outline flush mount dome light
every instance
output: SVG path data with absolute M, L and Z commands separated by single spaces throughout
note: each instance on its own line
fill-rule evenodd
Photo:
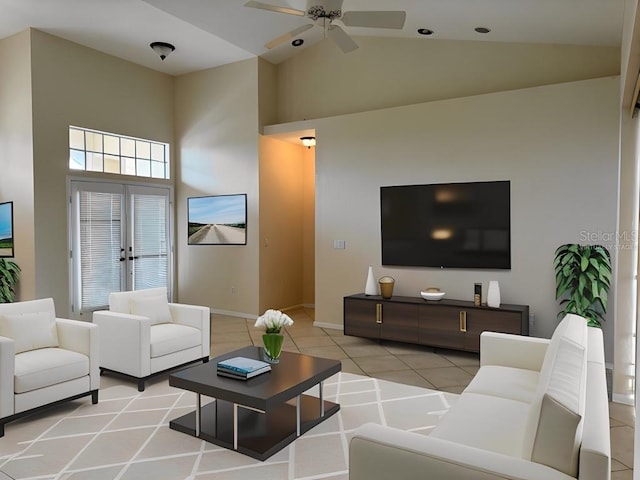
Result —
M 304 41 L 303 39 L 297 38 L 299 39 L 294 39 L 292 42 L 292 46 L 297 47 L 303 45 Z
M 305 137 L 300 137 L 301 142 L 302 140 L 303 145 L 310 149 L 311 147 L 316 145 L 316 141 L 315 137 L 311 136 L 303 136 Z
M 162 61 L 171 53 L 175 50 L 175 46 L 171 44 L 164 42 L 153 42 L 149 45 L 153 50 L 155 52 L 159 55 Z
M 433 34 L 434 32 L 433 30 L 426 28 L 420 28 L 416 31 L 421 35 L 425 35 L 428 36 Z
M 484 27 L 477 27 L 473 29 L 478 33 L 485 34 L 490 32 L 491 30 L 490 28 Z

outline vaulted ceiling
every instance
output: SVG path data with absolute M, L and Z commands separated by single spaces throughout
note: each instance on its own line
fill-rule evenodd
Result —
M 177 75 L 260 56 L 273 63 L 279 63 L 294 55 L 304 54 L 304 49 L 325 38 L 327 31 L 322 28 L 310 28 L 296 37 L 305 41 L 301 47 L 295 47 L 288 41 L 269 51 L 264 44 L 285 33 L 312 22 L 309 18 L 246 7 L 245 0 L 0 0 L 0 40 L 31 27 L 168 74 Z M 620 46 L 625 0 L 343 0 L 342 11 L 379 10 L 406 10 L 406 21 L 402 29 L 388 29 L 345 26 L 338 20 L 337 24 L 357 40 L 358 36 L 403 37 L 422 41 L 457 40 L 613 46 Z M 331 0 L 264 0 L 268 4 L 300 10 Z M 148 46 L 153 41 L 163 41 L 175 45 L 175 51 L 163 62 Z M 425 37 L 416 31 L 422 27 L 434 33 Z M 488 33 L 477 33 L 476 26 L 491 29 Z

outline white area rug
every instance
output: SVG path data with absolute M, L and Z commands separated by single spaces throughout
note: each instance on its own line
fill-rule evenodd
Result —
M 138 392 L 135 384 L 102 376 L 99 405 L 92 405 L 89 398 L 78 400 L 6 425 L 4 438 L 0 438 L 0 469 L 16 479 L 46 480 L 53 479 L 121 480 L 144 479 L 162 480 L 193 479 L 239 480 L 244 479 L 281 480 L 348 480 L 348 445 L 352 432 L 363 423 L 373 422 L 426 434 L 456 399 L 457 395 L 340 372 L 325 382 L 324 397 L 342 406 L 338 413 L 303 435 L 290 445 L 264 462 L 253 459 L 170 429 L 168 421 L 195 409 L 195 394 L 170 387 L 166 378 L 150 384 L 144 392 Z M 318 395 L 316 388 L 307 393 Z

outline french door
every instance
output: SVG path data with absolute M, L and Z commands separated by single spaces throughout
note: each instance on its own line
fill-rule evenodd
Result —
M 107 307 L 109 293 L 113 292 L 166 286 L 170 293 L 172 284 L 172 248 L 170 204 L 171 192 L 169 188 L 111 183 L 103 183 L 71 180 L 70 222 L 71 228 L 71 296 L 72 312 L 78 316 Z

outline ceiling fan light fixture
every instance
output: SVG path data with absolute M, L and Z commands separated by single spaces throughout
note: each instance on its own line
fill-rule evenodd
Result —
M 304 44 L 304 40 L 300 38 L 296 38 L 298 39 L 294 39 L 291 43 L 293 47 L 298 47 Z
M 314 148 L 316 144 L 316 138 L 312 136 L 306 136 L 302 137 L 299 138 L 302 142 L 303 146 L 304 146 L 310 149 L 313 145 Z
M 477 33 L 486 34 L 492 31 L 490 30 L 492 29 L 485 27 L 475 27 L 474 29 Z
M 416 31 L 421 35 L 425 35 L 426 36 L 433 35 L 434 33 L 434 31 L 430 29 L 426 28 L 420 28 Z
M 167 56 L 175 50 L 175 46 L 171 44 L 164 42 L 153 42 L 149 45 L 153 50 L 155 52 L 159 55 L 163 62 Z

